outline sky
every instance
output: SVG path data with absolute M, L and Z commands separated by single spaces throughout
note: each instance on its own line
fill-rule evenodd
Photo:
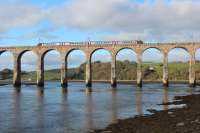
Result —
M 27 0 L 5 0 L 7 1 L 0 0 L 0 47 L 5 46 L 10 46 L 35 45 L 40 42 L 69 41 L 85 41 L 89 38 L 94 41 L 101 40 L 142 40 L 145 42 L 167 42 L 200 41 L 200 19 L 199 15 L 200 9 L 200 0 Z M 79 51 L 77 51 L 70 55 L 70 66 L 74 67 L 81 63 L 80 62 L 84 60 L 84 54 Z M 159 56 L 159 52 L 155 50 L 151 50 L 144 54 L 144 60 L 149 61 L 153 58 L 155 62 L 163 59 Z M 47 66 L 50 68 L 54 68 L 54 64 L 58 63 L 59 54 L 53 51 L 46 60 Z M 34 67 L 33 54 L 28 53 L 24 55 L 24 67 L 27 69 Z M 118 59 L 123 60 L 127 59 L 134 60 L 134 53 L 128 49 L 120 53 Z M 178 49 L 171 53 L 174 56 L 179 60 L 187 60 L 184 56 L 188 54 L 183 51 Z M 101 57 L 108 54 L 104 51 L 97 52 L 94 59 L 98 60 L 102 59 Z M 2 63 L 9 62 L 3 58 L 0 62 L 0 67 L 3 67 Z M 7 54 L 3 54 L 6 58 L 10 58 Z M 53 56 L 57 58 L 49 58 Z M 108 61 L 107 57 L 104 61 Z

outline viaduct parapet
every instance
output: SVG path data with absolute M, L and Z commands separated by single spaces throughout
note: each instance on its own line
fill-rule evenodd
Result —
M 150 48 L 155 48 L 159 50 L 163 55 L 163 84 L 168 86 L 168 54 L 172 49 L 177 48 L 182 48 L 186 50 L 190 54 L 189 69 L 189 84 L 194 87 L 195 83 L 195 53 L 198 48 L 200 48 L 200 43 L 190 43 L 192 42 L 184 43 L 144 43 L 141 41 L 99 41 L 95 42 L 70 42 L 48 43 L 41 43 L 36 46 L 32 46 L 10 47 L 0 47 L 0 55 L 4 52 L 8 51 L 12 53 L 14 58 L 13 79 L 13 86 L 21 86 L 21 58 L 24 53 L 28 51 L 33 51 L 37 56 L 37 86 L 44 86 L 44 58 L 46 54 L 50 51 L 55 50 L 59 52 L 60 54 L 62 64 L 61 69 L 61 86 L 67 86 L 67 58 L 70 53 L 74 50 L 81 50 L 85 53 L 86 57 L 86 75 L 85 80 L 86 86 L 90 87 L 92 84 L 91 58 L 91 56 L 96 50 L 103 49 L 109 51 L 112 57 L 111 66 L 111 85 L 116 87 L 116 56 L 119 51 L 123 49 L 132 49 L 137 55 L 137 82 L 138 86 L 142 86 L 142 55 L 144 51 Z

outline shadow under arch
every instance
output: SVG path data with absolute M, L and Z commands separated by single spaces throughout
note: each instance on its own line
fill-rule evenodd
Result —
M 162 52 L 159 48 L 154 47 L 151 47 L 147 48 L 143 51 L 142 56 L 142 76 L 144 80 L 156 81 L 157 83 L 157 81 L 161 82 L 163 77 L 163 62 L 164 56 Z
M 110 81 L 111 77 L 111 69 L 112 53 L 110 51 L 104 48 L 99 48 L 94 50 L 93 50 L 91 54 L 90 55 L 90 62 L 92 62 L 91 65 L 91 72 L 92 74 L 91 79 L 96 80 Z M 102 55 L 102 53 L 104 54 L 106 55 Z M 96 55 L 100 55 L 99 57 Z M 96 56 L 98 57 L 95 57 Z
M 115 54 L 116 62 L 116 77 L 118 82 L 122 82 L 124 80 L 136 80 L 137 76 L 136 78 L 137 72 L 136 74 L 137 66 L 137 54 L 134 49 L 127 47 L 123 48 L 122 48 L 118 50 L 116 56 Z
M 191 56 L 187 49 L 183 47 L 175 47 L 171 49 L 170 50 L 168 53 L 168 73 L 169 81 L 180 82 L 185 82 L 189 80 L 189 66 L 190 56 Z

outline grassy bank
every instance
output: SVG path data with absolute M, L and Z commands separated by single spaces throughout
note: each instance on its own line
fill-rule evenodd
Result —
M 116 75 L 118 80 L 136 80 L 137 76 L 136 69 L 137 71 L 137 64 L 134 62 L 125 61 L 121 62 L 122 61 L 117 61 L 116 66 Z M 188 80 L 189 70 L 189 63 L 175 62 L 173 63 L 169 63 L 169 80 L 176 81 L 186 81 Z M 163 64 L 159 63 L 150 64 L 152 63 L 148 64 L 143 64 L 143 80 L 158 81 L 162 81 Z M 92 76 L 93 80 L 110 80 L 111 78 L 111 68 L 110 63 L 94 62 L 96 63 L 92 63 Z M 85 64 L 81 64 L 80 67 L 68 69 L 68 79 L 71 80 L 84 80 L 85 78 Z M 55 69 L 51 70 L 46 70 L 45 73 L 45 80 L 60 80 L 60 69 Z M 35 81 L 37 76 L 35 71 L 31 72 L 23 72 L 22 77 L 23 80 L 26 80 Z M 200 63 L 196 63 L 196 79 L 199 80 L 200 78 Z M 10 78 L 12 77 L 11 75 Z
M 137 67 L 136 63 L 132 62 L 125 61 L 123 62 L 117 62 L 116 69 L 117 80 L 136 80 L 137 76 L 136 69 L 137 71 Z M 175 63 L 169 63 L 169 80 L 174 80 L 172 81 L 181 80 L 188 80 L 189 71 L 189 67 L 188 63 L 185 63 L 177 62 Z M 150 80 L 154 81 L 156 80 L 161 81 L 162 79 L 163 65 L 159 63 L 153 64 L 143 64 L 143 80 Z M 92 64 L 92 78 L 95 80 L 110 80 L 111 78 L 111 68 L 110 63 L 103 63 L 97 62 Z M 76 68 L 68 69 L 68 79 L 73 80 L 84 80 L 85 78 L 85 64 L 82 64 L 80 67 Z M 55 69 L 53 70 L 49 70 L 45 72 L 45 79 L 48 80 L 59 80 L 60 78 L 60 71 L 59 69 Z M 26 75 L 23 75 L 23 78 L 26 79 L 31 78 L 32 80 L 36 80 L 36 74 L 35 72 L 31 72 Z M 196 78 L 200 80 L 200 63 L 197 63 L 196 66 Z

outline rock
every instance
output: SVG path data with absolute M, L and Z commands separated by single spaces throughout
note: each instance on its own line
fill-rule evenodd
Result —
M 185 122 L 181 122 L 176 124 L 177 127 L 186 125 L 183 123 Z
M 176 115 L 170 115 L 170 117 L 176 117 Z
M 193 121 L 191 121 L 191 123 L 195 123 L 200 124 L 200 121 L 197 119 Z
M 103 131 L 103 133 L 111 133 L 113 131 Z
M 95 131 L 92 129 L 91 129 L 87 132 L 92 133 Z
M 172 114 L 174 112 L 168 112 L 168 114 Z

